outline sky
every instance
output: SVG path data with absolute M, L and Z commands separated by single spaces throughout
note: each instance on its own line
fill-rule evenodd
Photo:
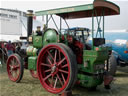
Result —
M 23 11 L 31 10 L 38 11 L 42 10 L 58 8 L 70 6 L 86 4 L 88 2 L 93 0 L 0 0 L 1 4 L 0 2 L 0 7 L 2 8 L 17 9 Z M 128 29 L 128 10 L 127 12 L 128 8 L 128 0 L 108 0 L 113 2 L 120 6 L 121 14 L 117 16 L 109 16 L 105 18 L 105 29 L 108 30 L 121 30 Z M 89 19 L 77 19 L 73 20 L 69 20 L 67 21 L 71 27 L 86 27 L 91 28 L 91 20 Z M 51 27 L 53 27 L 52 25 L 54 24 L 50 23 L 51 25 Z M 56 20 L 58 20 L 56 16 L 55 19 Z

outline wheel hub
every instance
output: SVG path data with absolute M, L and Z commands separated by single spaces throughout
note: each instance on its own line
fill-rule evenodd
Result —
M 14 66 L 9 67 L 12 69 L 10 70 L 16 70 L 16 67 Z
M 56 64 L 50 69 L 52 70 L 51 73 L 54 73 L 55 72 L 57 68 Z

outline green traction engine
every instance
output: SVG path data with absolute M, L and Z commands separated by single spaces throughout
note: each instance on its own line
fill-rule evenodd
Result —
M 113 79 L 108 73 L 105 68 L 108 65 L 104 63 L 109 59 L 109 57 L 111 54 L 111 48 L 107 46 L 105 46 L 104 29 L 104 16 L 114 15 L 118 15 L 120 13 L 119 8 L 118 6 L 113 3 L 109 2 L 105 0 L 95 0 L 92 4 L 76 6 L 49 10 L 42 11 L 38 11 L 34 14 L 37 16 L 45 16 L 46 18 L 46 24 L 42 30 L 39 26 L 38 26 L 36 31 L 32 32 L 34 30 L 32 29 L 33 23 L 33 15 L 34 17 L 33 11 L 29 10 L 28 13 L 28 28 L 27 32 L 28 32 L 27 38 L 28 46 L 25 48 L 20 48 L 18 53 L 10 56 L 7 61 L 7 69 L 8 75 L 10 80 L 18 83 L 22 79 L 24 70 L 24 68 L 29 69 L 32 75 L 32 76 L 39 79 L 41 84 L 47 91 L 55 94 L 59 94 L 69 90 L 76 84 L 88 88 L 95 88 L 103 83 L 104 83 L 105 87 L 105 88 L 109 89 L 110 88 L 110 84 Z M 68 19 L 83 18 L 87 18 L 89 17 L 93 18 L 92 19 L 92 29 L 78 27 L 70 28 L 66 20 Z M 53 17 L 55 15 L 59 16 L 60 26 L 58 27 Z M 51 19 L 55 25 L 56 29 L 50 28 L 49 28 L 48 24 Z M 62 21 L 64 21 L 68 28 L 64 30 L 62 28 Z M 92 44 L 88 44 L 87 39 L 89 38 L 89 34 L 91 36 L 92 40 L 91 39 Z M 97 22 L 98 26 L 96 29 L 94 23 L 95 17 Z M 101 27 L 101 20 L 103 21 Z

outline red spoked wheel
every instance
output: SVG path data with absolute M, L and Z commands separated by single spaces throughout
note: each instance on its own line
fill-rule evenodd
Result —
M 17 83 L 20 82 L 21 78 L 22 80 L 24 68 L 23 67 L 23 62 L 21 58 L 18 54 L 14 54 L 10 56 L 9 57 L 7 61 L 7 70 L 8 76 L 10 80 Z
M 72 53 L 68 51 L 73 51 L 69 48 L 66 49 L 66 48 L 61 45 L 63 44 L 50 44 L 48 45 L 42 49 L 39 55 L 37 63 L 37 67 L 38 77 L 43 87 L 48 91 L 55 94 L 58 94 L 64 91 L 70 90 L 74 84 L 74 83 L 76 80 L 77 75 L 76 72 L 77 68 L 76 67 L 76 60 L 73 54 L 70 54 Z
M 31 74 L 33 78 L 38 78 L 38 76 L 37 71 L 31 70 L 30 69 L 30 74 Z

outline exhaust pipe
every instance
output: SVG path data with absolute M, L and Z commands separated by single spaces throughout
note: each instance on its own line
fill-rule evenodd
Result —
M 33 25 L 33 10 L 28 10 L 27 17 L 27 40 L 32 33 Z

